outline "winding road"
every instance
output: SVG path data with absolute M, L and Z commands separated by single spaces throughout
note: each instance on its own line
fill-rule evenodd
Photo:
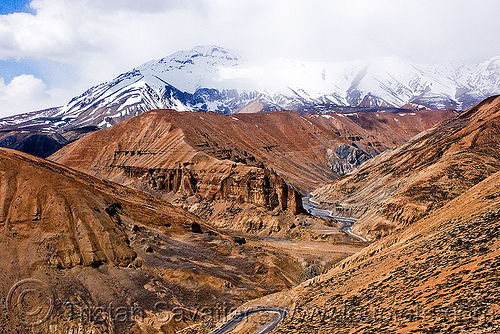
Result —
M 356 222 L 356 219 L 349 218 L 337 216 L 333 216 L 330 211 L 316 208 L 317 204 L 311 201 L 311 195 L 307 194 L 302 196 L 302 203 L 305 210 L 310 214 L 319 217 L 338 221 L 343 223 L 344 225 L 341 230 L 350 235 L 356 238 L 361 241 L 365 242 L 368 241 L 364 238 L 351 232 L 353 224 Z
M 265 334 L 270 332 L 284 319 L 288 312 L 288 310 L 284 308 L 276 307 L 268 307 L 264 308 L 259 308 L 251 310 L 236 314 L 236 315 L 222 326 L 210 334 L 222 334 L 226 333 L 235 327 L 245 319 L 254 314 L 261 313 L 268 313 L 277 315 L 276 319 L 265 324 L 256 331 L 255 330 L 254 334 Z
M 258 308 L 239 313 L 238 313 L 232 318 L 216 330 L 210 334 L 224 334 L 235 328 L 237 326 L 244 320 L 254 314 L 261 313 L 277 314 L 277 318 L 268 322 L 256 330 L 253 334 L 265 334 L 271 332 L 284 319 L 288 312 L 288 309 L 277 307 L 268 307 L 264 308 Z M 356 238 L 361 241 L 366 242 L 366 239 L 351 232 L 352 226 L 357 220 L 343 217 L 333 216 L 329 210 L 318 209 L 316 206 L 318 204 L 311 201 L 311 195 L 304 195 L 302 198 L 303 208 L 310 214 L 322 218 L 339 221 L 345 225 L 340 229 L 344 232 Z

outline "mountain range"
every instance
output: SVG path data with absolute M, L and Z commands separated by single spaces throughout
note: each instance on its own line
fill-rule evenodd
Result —
M 346 62 L 308 62 L 293 60 L 280 60 L 264 63 L 251 62 L 237 53 L 217 46 L 198 46 L 188 51 L 180 51 L 159 60 L 153 60 L 120 75 L 112 80 L 92 87 L 63 106 L 42 111 L 8 117 L 0 120 L 0 129 L 4 130 L 12 127 L 50 132 L 86 127 L 104 128 L 149 110 L 163 108 L 178 110 L 211 111 L 228 114 L 247 112 L 290 110 L 302 113 L 313 112 L 345 111 L 360 107 L 373 108 L 419 108 L 464 110 L 492 95 L 500 93 L 500 57 L 495 57 L 478 64 L 420 64 L 395 57 L 377 58 Z
M 159 109 L 111 118 L 111 123 L 101 116 L 113 110 L 93 106 L 79 114 L 84 105 L 60 108 L 27 115 L 32 120 L 1 129 L 0 141 L 21 150 L 33 149 L 42 156 L 57 150 L 45 159 L 8 149 L 0 148 L 0 273 L 2 294 L 0 324 L 7 332 L 42 333 L 81 331 L 100 333 L 209 333 L 224 323 L 226 316 L 199 314 L 200 310 L 241 307 L 267 311 L 261 317 L 250 315 L 233 329 L 236 334 L 260 331 L 280 309 L 283 313 L 275 331 L 282 333 L 367 332 L 496 332 L 498 327 L 499 214 L 500 157 L 498 153 L 500 97 L 491 97 L 464 112 L 442 109 L 406 109 L 390 107 L 344 107 L 334 112 L 279 111 L 254 113 L 263 102 L 225 113 L 184 111 Z M 37 308 L 11 306 L 12 296 L 25 277 L 46 285 L 50 304 L 40 304 L 40 299 L 31 298 Z M 99 100 L 118 101 L 128 88 L 118 85 L 115 93 L 102 87 Z M 140 308 L 142 316 L 123 319 L 115 317 L 114 309 Z M 37 314 L 32 309 L 51 311 L 38 327 L 32 326 Z M 301 194 L 314 191 L 307 207 L 302 205 Z M 85 316 L 95 309 L 103 310 L 96 319 Z M 198 86 L 184 77 L 185 90 Z M 172 317 L 181 309 L 181 317 Z

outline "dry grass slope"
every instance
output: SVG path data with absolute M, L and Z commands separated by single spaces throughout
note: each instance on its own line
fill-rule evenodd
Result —
M 496 172 L 500 170 L 500 97 L 492 97 L 457 117 L 446 121 L 412 139 L 409 143 L 393 151 L 387 152 L 377 157 L 345 177 L 331 184 L 315 190 L 315 199 L 325 206 L 343 214 L 359 218 L 355 231 L 372 239 L 389 234 L 395 229 L 405 227 L 426 216 Z
M 497 333 L 500 329 L 500 209 L 500 173 L 496 173 L 423 219 L 376 242 L 359 253 L 347 259 L 327 274 L 310 281 L 295 289 L 295 302 L 292 313 L 276 333 L 360 333 L 365 332 L 388 333 L 433 333 L 442 332 L 465 333 Z

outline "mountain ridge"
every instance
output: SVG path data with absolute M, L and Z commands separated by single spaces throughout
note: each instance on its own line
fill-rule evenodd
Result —
M 336 111 L 354 107 L 455 109 L 464 110 L 489 96 L 500 93 L 500 56 L 475 65 L 445 63 L 432 65 L 415 63 L 396 57 L 376 58 L 346 62 L 304 62 L 293 60 L 281 60 L 262 64 L 249 61 L 232 51 L 213 45 L 209 46 L 198 46 L 188 51 L 180 51 L 161 59 L 148 62 L 118 76 L 112 80 L 92 87 L 62 107 L 53 108 L 43 112 L 37 117 L 36 112 L 0 119 L 0 129 L 6 129 L 13 126 L 34 127 L 51 132 L 88 126 L 107 127 L 151 109 L 173 109 L 177 110 L 212 111 L 228 114 L 250 109 L 249 105 L 258 106 L 254 111 L 292 110 L 303 113 Z
M 339 214 L 360 218 L 354 228 L 360 233 L 375 238 L 389 234 L 394 230 L 407 226 L 427 215 L 465 191 L 475 184 L 500 170 L 500 158 L 497 139 L 500 135 L 498 128 L 500 120 L 500 96 L 493 96 L 454 118 L 449 119 L 422 133 L 395 150 L 385 152 L 339 180 L 315 190 L 315 200 Z
M 454 115 L 452 112 L 432 111 L 417 111 L 413 113 L 397 114 L 379 112 L 367 113 L 303 115 L 288 111 L 253 114 L 223 115 L 216 113 L 178 112 L 171 110 L 154 110 L 121 123 L 113 127 L 101 130 L 70 144 L 48 158 L 101 177 L 108 177 L 106 170 L 110 168 L 110 161 L 125 159 L 128 164 L 138 163 L 149 168 L 175 168 L 174 160 L 182 164 L 192 159 L 196 164 L 203 160 L 199 157 L 186 159 L 185 152 L 177 154 L 164 150 L 163 145 L 171 149 L 180 142 L 172 133 L 177 130 L 187 148 L 194 156 L 202 154 L 221 161 L 227 160 L 255 167 L 271 169 L 304 194 L 346 173 L 364 161 L 388 149 L 406 142 L 413 136 L 435 124 Z M 157 153 L 143 157 L 136 155 L 120 156 L 122 150 Z M 131 138 L 131 133 L 147 142 L 136 142 L 137 138 Z M 97 155 L 93 148 L 103 152 Z M 103 149 L 113 149 L 116 154 Z M 157 130 L 159 135 L 153 135 Z

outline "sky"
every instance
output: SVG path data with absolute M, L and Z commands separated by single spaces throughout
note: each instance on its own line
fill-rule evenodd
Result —
M 0 0 L 0 117 L 62 105 L 92 86 L 112 79 L 118 75 L 153 59 L 159 59 L 181 50 L 188 50 L 197 45 L 217 45 L 234 50 L 252 60 L 284 58 L 312 61 L 346 61 L 374 57 L 395 56 L 421 63 L 459 62 L 478 63 L 500 54 L 499 21 L 500 1 L 492 0 L 239 0 Z

